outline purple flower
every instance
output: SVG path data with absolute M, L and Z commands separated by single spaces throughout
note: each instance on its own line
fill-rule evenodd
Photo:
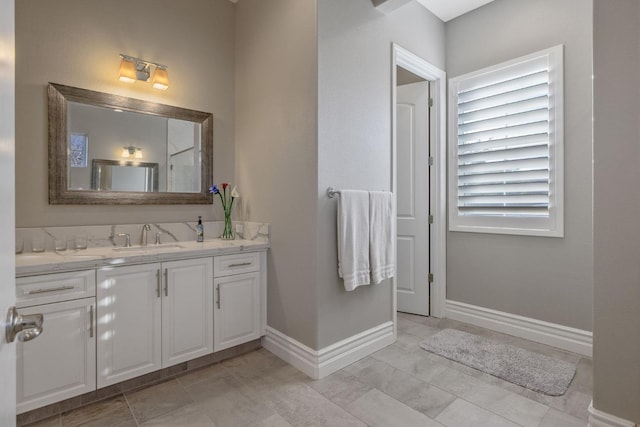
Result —
M 217 194 L 219 193 L 219 189 L 218 189 L 217 185 L 212 185 L 214 186 L 210 187 L 209 192 L 213 194 Z

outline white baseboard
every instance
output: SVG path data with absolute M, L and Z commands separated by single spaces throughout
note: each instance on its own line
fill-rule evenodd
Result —
M 592 358 L 592 332 L 582 330 L 503 312 L 450 300 L 446 301 L 446 317 L 455 320 L 471 324 L 548 345 L 587 356 Z
M 393 322 L 387 322 L 380 325 L 319 350 L 315 350 L 276 330 L 267 326 L 265 336 L 262 340 L 263 347 L 283 360 L 300 370 L 313 379 L 320 379 L 355 362 L 388 345 L 392 344 L 395 340 Z
M 588 409 L 590 414 L 588 423 L 588 427 L 637 427 L 636 423 L 626 420 L 620 418 L 598 410 L 593 407 L 593 402 L 591 402 Z

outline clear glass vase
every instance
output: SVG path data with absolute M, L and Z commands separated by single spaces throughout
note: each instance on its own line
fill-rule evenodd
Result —
M 224 219 L 224 226 L 223 231 L 221 237 L 221 239 L 226 240 L 230 240 L 234 239 L 233 226 L 232 227 L 231 213 L 229 212 L 225 212 Z

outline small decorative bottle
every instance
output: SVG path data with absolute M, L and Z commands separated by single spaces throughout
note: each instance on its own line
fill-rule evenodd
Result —
M 198 223 L 196 227 L 196 241 L 199 242 L 203 242 L 204 240 L 204 227 L 202 223 L 201 216 L 199 216 L 198 219 Z

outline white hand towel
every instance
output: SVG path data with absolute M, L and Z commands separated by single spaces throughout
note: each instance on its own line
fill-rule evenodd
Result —
M 337 216 L 338 254 L 338 274 L 344 281 L 346 291 L 352 291 L 358 286 L 370 284 L 369 241 L 369 193 L 365 191 L 353 190 L 342 190 L 338 200 Z
M 372 283 L 377 284 L 385 279 L 392 278 L 395 273 L 395 259 L 394 259 L 396 235 L 395 234 L 395 219 L 394 198 L 391 192 L 372 191 L 369 195 L 370 253 L 370 258 Z

